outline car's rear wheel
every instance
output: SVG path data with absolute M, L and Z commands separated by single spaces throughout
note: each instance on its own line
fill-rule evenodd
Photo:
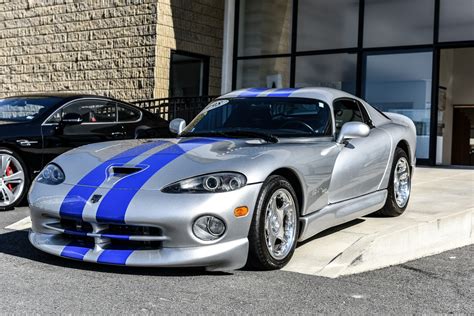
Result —
M 394 217 L 401 215 L 405 210 L 408 204 L 411 191 L 411 172 L 408 155 L 402 148 L 396 148 L 392 167 L 390 180 L 388 188 L 387 200 L 383 208 L 375 213 L 378 215 Z
M 248 266 L 255 268 L 264 270 L 279 269 L 286 265 L 292 257 L 296 246 L 299 226 L 299 207 L 295 192 L 290 183 L 284 178 L 280 176 L 271 176 L 265 182 L 259 195 L 252 222 L 249 233 L 249 251 Z
M 0 148 L 0 210 L 8 210 L 13 208 L 19 204 L 24 198 L 28 189 L 29 182 L 25 165 L 20 157 L 14 152 L 4 148 Z

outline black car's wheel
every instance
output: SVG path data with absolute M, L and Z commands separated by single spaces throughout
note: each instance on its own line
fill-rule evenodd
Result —
M 29 184 L 29 180 L 26 167 L 22 159 L 14 152 L 5 148 L 0 148 L 0 210 L 8 210 L 13 208 L 19 204 L 24 198 L 28 189 Z
M 401 215 L 405 210 L 409 200 L 411 189 L 411 172 L 407 153 L 402 148 L 396 148 L 389 182 L 387 198 L 386 202 L 383 208 L 374 214 L 379 215 L 393 217 Z
M 295 192 L 290 183 L 284 178 L 280 176 L 271 176 L 264 183 L 258 198 L 249 233 L 249 249 L 248 266 L 255 268 L 264 270 L 279 269 L 286 265 L 293 255 L 296 246 L 299 227 L 299 207 Z

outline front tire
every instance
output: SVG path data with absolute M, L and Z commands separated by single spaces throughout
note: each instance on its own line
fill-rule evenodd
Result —
M 408 204 L 411 191 L 411 171 L 407 153 L 401 148 L 397 147 L 395 152 L 388 189 L 387 199 L 383 208 L 375 213 L 377 215 L 392 217 L 400 216 L 405 210 Z
M 268 270 L 279 269 L 283 267 L 288 263 L 292 256 L 296 246 L 299 229 L 299 207 L 295 192 L 290 183 L 284 178 L 280 176 L 270 176 L 264 183 L 258 198 L 249 233 L 249 249 L 248 266 L 262 270 Z
M 14 152 L 8 149 L 0 147 L 0 211 L 3 211 L 12 209 L 23 201 L 27 192 L 29 185 L 29 180 L 26 167 L 22 159 Z

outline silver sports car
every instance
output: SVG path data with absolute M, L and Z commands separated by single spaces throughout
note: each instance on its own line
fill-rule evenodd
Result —
M 58 157 L 44 169 L 36 179 L 29 195 L 32 223 L 29 239 L 36 248 L 54 255 L 83 261 L 131 266 L 171 267 L 204 266 L 212 270 L 236 269 L 248 264 L 259 269 L 275 269 L 283 267 L 291 258 L 297 242 L 304 240 L 328 228 L 374 212 L 386 216 L 397 216 L 403 213 L 409 200 L 412 174 L 415 163 L 415 126 L 410 119 L 398 114 L 380 112 L 362 100 L 344 92 L 326 88 L 278 89 L 258 89 L 252 88 L 229 93 L 212 102 L 188 125 L 178 118 L 170 122 L 170 129 L 179 136 L 175 139 L 134 140 L 99 143 L 77 148 Z

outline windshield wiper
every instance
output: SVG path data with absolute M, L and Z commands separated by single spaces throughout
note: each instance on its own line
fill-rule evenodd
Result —
M 200 137 L 207 136 L 236 137 L 240 137 L 259 138 L 272 143 L 276 143 L 280 140 L 277 137 L 269 133 L 262 132 L 256 131 L 244 130 L 237 129 L 233 130 L 217 131 L 195 132 L 190 132 L 181 134 L 180 136 L 185 137 Z

